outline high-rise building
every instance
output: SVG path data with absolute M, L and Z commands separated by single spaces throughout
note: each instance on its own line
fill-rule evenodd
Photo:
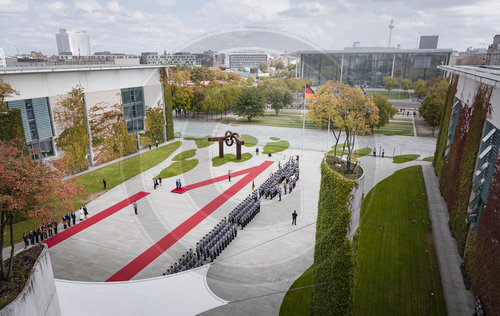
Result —
M 1 47 L 0 49 L 0 68 L 5 67 L 6 67 L 6 60 L 5 56 L 4 51 Z
M 500 65 L 500 34 L 494 36 L 494 38 L 493 42 L 488 48 L 487 53 L 486 64 L 491 65 Z
M 438 43 L 439 35 L 421 35 L 419 41 L 419 49 L 437 49 Z
M 75 56 L 90 56 L 91 54 L 90 42 L 88 34 L 86 30 L 72 30 L 60 29 L 59 33 L 56 34 L 56 38 L 58 50 L 59 55 L 66 54 L 70 53 Z

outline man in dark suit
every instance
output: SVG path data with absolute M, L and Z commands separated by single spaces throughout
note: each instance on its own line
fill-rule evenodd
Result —
M 294 210 L 292 214 L 292 225 L 296 225 L 296 219 L 298 215 L 296 211 Z

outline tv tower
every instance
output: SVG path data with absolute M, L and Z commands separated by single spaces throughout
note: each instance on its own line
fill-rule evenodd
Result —
M 389 26 L 390 31 L 389 34 L 388 48 L 390 48 L 391 40 L 392 33 L 392 29 L 394 28 L 393 22 L 393 18 L 391 16 L 391 20 Z

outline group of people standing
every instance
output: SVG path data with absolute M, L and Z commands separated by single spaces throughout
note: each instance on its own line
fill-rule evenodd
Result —
M 28 233 L 26 232 L 23 233 L 23 240 L 26 249 L 30 244 L 32 245 L 43 242 L 46 239 L 58 234 L 58 223 L 54 218 L 53 220 L 43 224 L 36 228 L 32 231 Z M 62 220 L 63 228 L 66 229 L 72 225 L 76 225 L 76 220 L 77 216 L 75 212 L 72 212 L 62 216 Z M 87 218 L 89 214 L 85 204 L 79 211 L 79 220 L 82 221 Z
M 160 176 L 156 177 L 153 178 L 154 186 L 154 190 L 156 190 L 156 188 L 160 185 L 161 187 L 162 183 L 162 177 Z
M 180 178 L 179 178 L 177 179 L 176 180 L 176 190 L 178 191 L 182 189 L 182 183 Z

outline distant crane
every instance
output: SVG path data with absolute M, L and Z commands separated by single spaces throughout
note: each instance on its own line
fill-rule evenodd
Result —
M 393 23 L 393 19 L 391 16 L 391 20 L 389 26 L 390 31 L 389 34 L 388 48 L 390 48 L 391 41 L 392 31 L 394 27 Z

